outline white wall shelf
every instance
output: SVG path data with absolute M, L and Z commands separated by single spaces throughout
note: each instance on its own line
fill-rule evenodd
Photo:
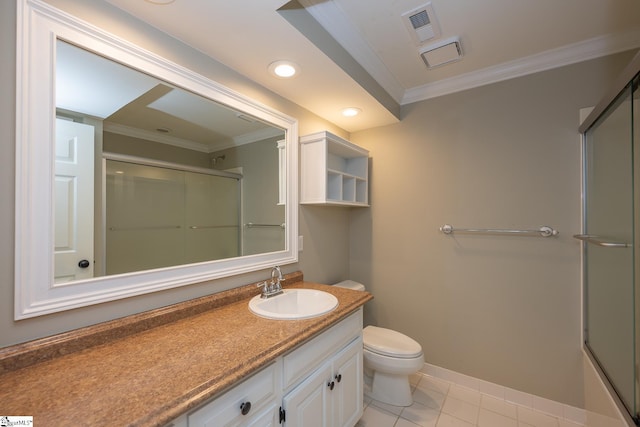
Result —
M 301 193 L 300 204 L 308 204 L 342 206 L 353 206 L 368 207 L 368 163 L 369 155 L 368 151 L 354 144 L 327 131 L 324 131 L 300 137 L 301 166 Z

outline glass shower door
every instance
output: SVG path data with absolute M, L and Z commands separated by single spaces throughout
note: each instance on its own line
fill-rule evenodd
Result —
M 633 85 L 629 85 L 604 114 L 585 134 L 585 235 L 575 236 L 585 241 L 585 342 L 588 349 L 633 417 L 637 416 L 635 300 L 634 235 L 634 177 L 633 104 Z

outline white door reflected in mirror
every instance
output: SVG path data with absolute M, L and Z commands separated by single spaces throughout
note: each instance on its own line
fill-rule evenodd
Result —
M 55 270 L 55 283 L 61 283 L 93 277 L 94 253 L 93 231 L 94 227 L 94 204 L 93 200 L 94 188 L 94 126 L 61 119 L 56 119 L 54 207 L 55 227 L 54 246 Z

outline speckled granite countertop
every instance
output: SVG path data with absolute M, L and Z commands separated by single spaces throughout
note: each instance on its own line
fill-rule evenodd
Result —
M 353 312 L 373 297 L 369 293 L 305 282 L 300 272 L 285 276 L 285 286 L 326 290 L 338 298 L 340 304 L 332 313 L 311 319 L 291 321 L 262 319 L 248 310 L 248 300 L 259 292 L 254 284 L 133 316 L 14 346 L 0 349 L 0 415 L 30 415 L 34 417 L 34 426 L 162 426 L 186 412 L 196 407 Z

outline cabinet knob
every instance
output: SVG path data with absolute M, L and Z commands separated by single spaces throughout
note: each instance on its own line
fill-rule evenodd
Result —
M 335 374 L 335 380 L 339 383 L 341 382 L 342 376 L 341 374 L 337 374 L 336 376 Z
M 333 381 L 330 382 L 326 385 L 331 389 L 329 390 L 333 390 L 335 386 L 335 382 Z
M 251 408 L 251 402 L 247 401 L 249 402 L 245 402 L 241 403 L 240 407 L 242 415 L 246 415 L 250 412 Z
M 90 262 L 88 260 L 84 259 L 80 261 L 79 260 L 78 266 L 83 269 L 88 267 L 90 266 Z

